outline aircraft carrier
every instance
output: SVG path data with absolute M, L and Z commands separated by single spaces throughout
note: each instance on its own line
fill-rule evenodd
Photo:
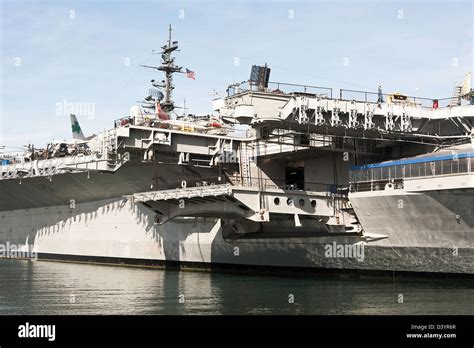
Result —
M 173 97 L 173 74 L 194 74 L 175 64 L 174 52 L 178 49 L 178 42 L 171 39 L 171 26 L 168 40 L 162 47 L 160 66 L 145 66 L 164 74 L 164 81 L 153 80 L 148 95 L 123 118 L 111 121 L 112 128 L 85 138 L 77 116 L 71 115 L 73 140 L 48 144 L 45 148 L 28 147 L 24 154 L 0 154 L 0 249 L 3 257 L 35 257 L 39 259 L 152 266 L 213 269 L 214 267 L 370 271 L 437 273 L 469 275 L 474 273 L 474 101 L 469 75 L 450 98 L 440 99 L 411 97 L 400 93 L 377 93 L 284 83 L 270 82 L 270 69 L 266 66 L 252 66 L 250 80 L 228 86 L 226 96 L 212 101 L 212 115 L 177 115 Z

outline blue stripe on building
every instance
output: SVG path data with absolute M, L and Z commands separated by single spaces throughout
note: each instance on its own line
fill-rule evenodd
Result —
M 453 154 L 438 156 L 434 156 L 418 158 L 404 159 L 394 161 L 371 164 L 356 166 L 351 166 L 350 170 L 359 170 L 377 168 L 394 166 L 398 165 L 402 165 L 419 163 L 432 162 L 446 160 L 451 160 L 465 158 L 474 158 L 474 152 L 470 152 L 472 153 Z

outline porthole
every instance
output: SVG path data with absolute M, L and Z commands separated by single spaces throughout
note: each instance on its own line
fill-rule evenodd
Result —
M 291 207 L 294 205 L 294 202 L 292 198 L 288 198 L 287 201 L 287 205 Z
M 275 205 L 279 205 L 280 204 L 280 200 L 277 196 L 275 199 L 274 197 L 274 203 Z
M 299 204 L 302 208 L 305 204 L 305 200 L 304 199 L 300 199 L 299 202 Z
M 311 200 L 311 205 L 313 208 L 316 207 L 316 200 Z

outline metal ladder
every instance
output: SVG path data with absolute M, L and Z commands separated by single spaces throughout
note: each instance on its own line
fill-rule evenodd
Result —
M 251 151 L 252 150 L 248 147 L 246 142 L 241 142 L 240 155 L 240 170 L 241 178 L 243 186 L 249 186 L 251 181 L 250 178 L 249 151 Z
M 109 129 L 104 136 L 104 151 L 103 152 L 107 154 L 107 158 L 109 166 L 113 166 L 116 164 L 117 156 L 117 148 L 116 143 L 117 139 L 116 137 L 115 130 L 110 131 Z
M 449 104 L 449 106 L 457 106 L 461 105 L 462 90 L 462 86 L 455 86 L 453 95 L 452 99 Z

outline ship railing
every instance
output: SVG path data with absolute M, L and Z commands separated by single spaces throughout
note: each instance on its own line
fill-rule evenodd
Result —
M 308 94 L 322 96 L 320 97 L 332 98 L 333 94 L 332 88 L 328 87 L 296 84 L 279 82 L 269 82 L 267 87 L 263 89 L 254 82 L 249 80 L 238 83 L 230 85 L 227 89 L 227 96 L 230 97 L 237 94 L 249 91 L 273 93 L 278 94 L 286 95 L 297 94 Z
M 123 127 L 135 126 L 155 128 L 163 128 L 167 125 L 161 124 L 158 125 L 156 121 L 159 121 L 153 113 L 148 115 L 138 116 L 127 116 L 119 118 L 114 121 L 114 128 Z M 171 129 L 171 124 L 168 128 Z
M 402 189 L 404 188 L 403 180 L 398 179 L 396 180 L 383 180 L 368 182 L 354 182 L 350 183 L 349 190 L 351 192 L 356 192 L 377 191 L 382 191 L 386 189 L 387 185 L 390 185 L 391 188 L 395 190 Z
M 134 117 L 128 116 L 117 119 L 114 122 L 114 128 L 135 126 L 148 127 L 153 129 L 174 130 L 180 130 L 192 133 L 210 134 L 219 135 L 231 136 L 239 138 L 250 138 L 255 136 L 255 130 L 250 128 L 248 129 L 238 129 L 234 127 L 226 125 L 223 127 L 212 127 L 210 126 L 204 129 L 195 126 L 200 124 L 193 124 L 200 119 L 185 121 L 182 126 L 175 126 L 161 122 L 154 117 L 154 115 L 150 115 L 150 117 L 140 117 L 138 116 Z
M 51 177 L 51 176 L 64 173 L 65 171 L 74 170 L 82 171 L 87 170 L 105 170 L 103 163 L 113 161 L 112 165 L 116 165 L 116 155 L 117 143 L 116 130 L 113 129 L 105 131 L 99 135 L 100 142 L 100 149 L 94 152 L 82 145 L 75 148 L 69 153 L 64 156 L 44 158 L 48 154 L 43 149 L 43 155 L 37 155 L 34 157 L 23 157 L 14 158 L 13 163 L 9 163 L 4 165 L 0 165 L 0 180 L 7 179 L 11 179 L 37 177 Z
M 232 181 L 228 179 L 225 175 L 221 175 L 217 176 L 198 178 L 184 178 L 180 180 L 163 182 L 156 182 L 156 188 L 160 190 L 167 190 L 184 188 L 201 187 L 212 186 L 226 184 L 232 184 Z
M 115 128 L 120 127 L 125 127 L 131 125 L 133 125 L 133 117 L 129 116 L 125 116 L 114 120 L 114 126 Z
M 0 166 L 0 180 L 35 177 L 48 177 L 62 173 L 69 168 L 89 163 L 101 161 L 96 155 L 88 155 L 78 154 L 78 155 L 45 159 L 41 159 L 17 163 L 13 163 L 6 165 Z
M 135 126 L 160 128 L 154 125 L 154 121 L 158 121 L 155 114 L 144 114 L 146 115 L 138 116 L 125 116 L 114 120 L 114 128 L 121 127 Z M 161 127 L 162 129 L 162 124 Z
M 394 181 L 416 178 L 425 178 L 470 173 L 474 172 L 474 158 L 469 157 L 444 160 L 405 164 L 390 166 L 364 169 L 352 170 L 350 172 L 351 192 L 376 190 L 375 184 L 379 184 L 380 189 L 384 189 L 383 183 L 396 182 Z
M 382 97 L 383 102 L 387 102 L 391 99 L 393 103 L 402 103 L 406 105 L 418 106 L 419 107 L 433 108 L 433 102 L 436 100 L 438 104 L 438 107 L 447 107 L 452 101 L 452 97 L 440 98 L 431 98 L 411 96 L 406 96 L 406 100 L 401 101 L 393 100 L 393 94 L 378 93 L 374 92 L 358 90 L 346 89 L 339 89 L 339 100 L 353 101 L 352 100 L 369 103 L 380 103 L 380 97 Z
M 328 87 L 277 82 L 269 82 L 267 87 L 263 88 L 253 81 L 248 80 L 230 85 L 227 89 L 227 95 L 228 97 L 249 91 L 275 93 L 284 95 L 303 94 L 309 94 L 332 99 L 333 97 L 333 89 Z M 368 91 L 349 89 L 339 89 L 339 100 L 354 101 L 369 103 L 379 103 L 381 97 L 383 102 L 402 103 L 405 105 L 409 105 L 421 107 L 432 108 L 436 102 L 438 108 L 452 106 L 453 97 L 433 98 L 414 96 L 405 96 L 406 100 L 396 100 L 393 93 L 391 94 Z

